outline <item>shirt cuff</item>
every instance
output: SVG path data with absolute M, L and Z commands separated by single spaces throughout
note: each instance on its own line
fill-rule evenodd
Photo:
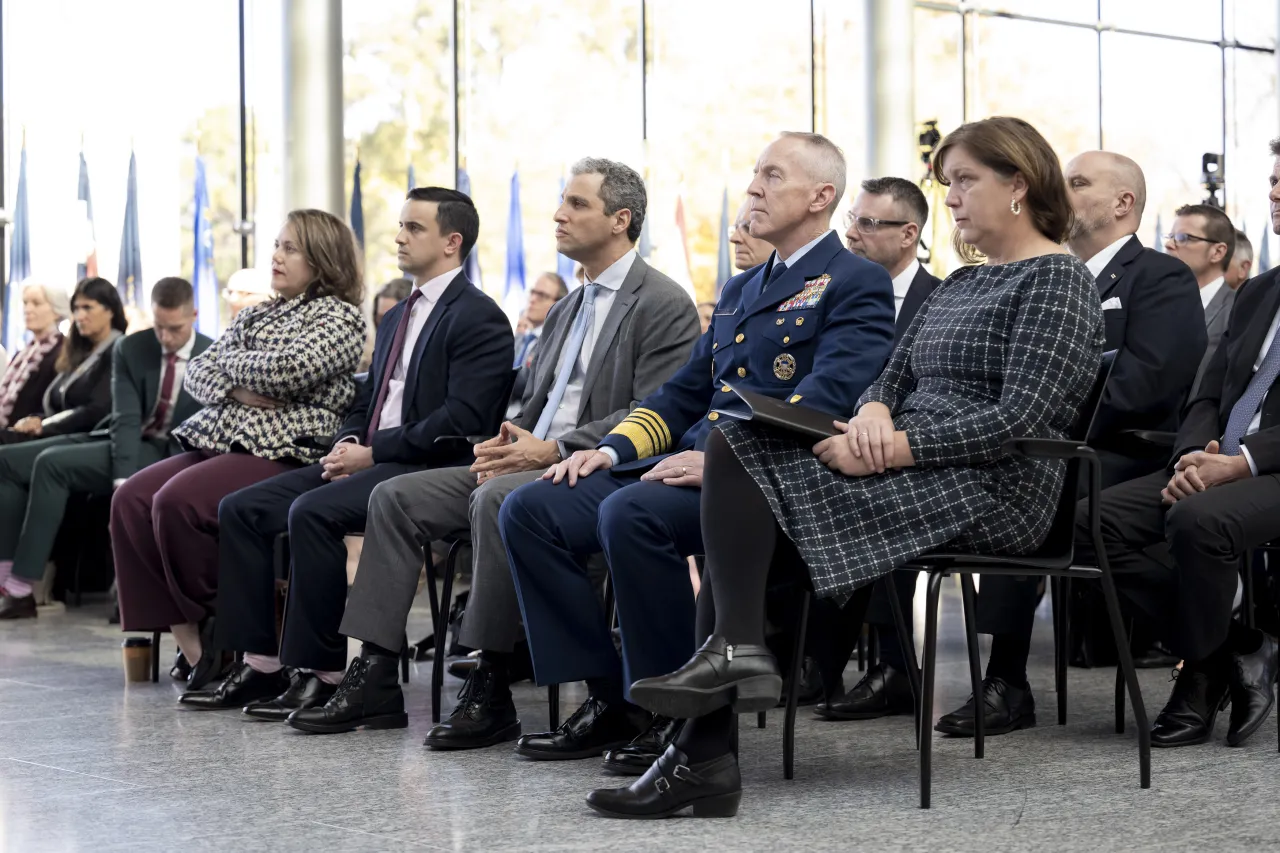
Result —
M 113 490 L 118 488 L 126 482 L 126 478 L 118 478 L 113 481 Z
M 611 461 L 611 465 L 615 466 L 619 464 L 619 456 L 614 448 L 607 446 L 603 446 L 596 449 L 607 455 Z
M 571 454 L 563 441 L 555 441 L 561 461 L 568 459 Z
M 339 440 L 335 444 L 347 443 L 360 444 L 359 438 L 354 435 L 348 435 Z
M 1241 447 L 1241 453 L 1245 458 L 1248 464 L 1252 476 L 1258 476 L 1258 469 L 1253 459 L 1246 446 L 1242 444 Z

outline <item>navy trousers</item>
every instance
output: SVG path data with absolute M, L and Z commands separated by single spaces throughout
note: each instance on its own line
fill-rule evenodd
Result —
M 510 562 L 539 686 L 599 678 L 619 680 L 626 690 L 637 679 L 669 673 L 686 663 L 695 650 L 695 610 L 686 557 L 701 552 L 700 489 L 640 481 L 639 476 L 599 471 L 579 481 L 575 487 L 542 480 L 522 486 L 505 499 L 498 517 Z M 609 623 L 585 569 L 585 558 L 602 550 L 608 561 L 621 630 L 623 658 L 620 662 L 611 638 Z

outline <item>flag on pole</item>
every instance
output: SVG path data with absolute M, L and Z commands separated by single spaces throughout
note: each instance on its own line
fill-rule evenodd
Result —
M 733 274 L 729 238 L 730 229 L 728 192 L 726 186 L 723 191 L 720 224 L 720 233 L 715 292 L 718 299 L 724 285 Z
M 1260 240 L 1256 263 L 1255 275 L 1265 272 L 1271 268 L 1269 245 L 1271 233 L 1265 225 Z
M 410 192 L 416 187 L 416 177 L 414 165 L 410 163 L 407 169 L 407 187 Z
M 525 306 L 525 263 L 523 245 L 523 232 L 520 199 L 520 189 L 518 171 L 514 171 L 511 181 L 509 212 L 507 230 L 506 270 L 503 297 L 503 307 L 507 314 L 514 321 Z
M 692 282 L 691 263 L 682 194 L 677 194 L 675 213 L 675 223 L 679 233 L 684 262 L 684 268 L 687 280 Z
M 142 272 L 138 215 L 138 200 L 136 166 L 136 155 L 131 151 L 128 171 L 126 205 L 121 243 L 119 269 L 116 285 L 122 300 L 126 305 L 131 304 L 141 308 Z
M 355 235 L 359 248 L 363 252 L 365 246 L 361 180 L 361 163 L 357 156 L 354 169 L 349 222 L 350 226 Z
M 96 239 L 94 231 L 94 223 L 87 164 L 83 151 L 80 151 L 77 201 L 83 204 L 84 228 L 83 239 L 84 259 L 77 267 L 77 281 L 99 275 L 96 254 Z
M 557 253 L 557 273 L 564 281 L 570 290 L 576 285 L 574 274 L 575 265 L 573 260 L 562 254 Z M 560 184 L 560 199 L 563 200 L 566 183 L 565 179 L 561 177 Z
M 1161 216 L 1158 213 L 1155 228 L 1156 228 L 1155 239 L 1152 248 L 1158 252 L 1165 253 L 1164 242 L 1164 233 Z
M 3 345 L 10 353 L 22 342 L 24 333 L 21 287 L 23 281 L 30 276 L 30 248 L 29 215 L 27 188 L 27 157 L 24 138 L 21 151 L 19 178 L 13 213 L 6 306 L 3 334 Z
M 478 247 L 473 247 L 463 264 L 463 272 L 471 283 L 478 287 L 482 287 L 481 272 L 478 256 Z M 471 193 L 471 186 L 469 176 L 464 168 L 459 167 L 456 177 L 456 190 L 470 197 Z
M 200 332 L 214 338 L 218 336 L 219 316 L 218 287 L 213 261 L 213 235 L 210 217 L 210 204 L 204 160 L 198 155 L 196 159 L 194 234 L 194 271 L 192 280 L 198 313 L 197 326 Z

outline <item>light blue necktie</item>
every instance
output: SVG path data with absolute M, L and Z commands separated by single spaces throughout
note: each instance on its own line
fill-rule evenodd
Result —
M 1224 432 L 1220 450 L 1223 455 L 1239 455 L 1241 442 L 1249 425 L 1260 408 L 1273 383 L 1280 374 L 1280 336 L 1269 349 L 1258 369 L 1251 379 L 1244 392 L 1233 407 Z
M 588 331 L 592 328 L 594 317 L 594 303 L 600 286 L 593 283 L 584 284 L 583 301 L 578 312 L 563 351 L 560 371 L 550 392 L 534 431 L 534 436 L 541 440 L 545 440 L 575 368 Z

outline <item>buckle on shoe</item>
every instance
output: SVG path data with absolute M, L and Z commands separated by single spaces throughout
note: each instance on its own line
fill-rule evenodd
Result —
M 677 765 L 670 774 L 675 778 L 694 785 L 700 785 L 704 783 L 704 779 L 685 765 Z
M 660 794 L 665 794 L 672 787 L 665 776 L 659 776 L 655 781 L 655 787 Z

